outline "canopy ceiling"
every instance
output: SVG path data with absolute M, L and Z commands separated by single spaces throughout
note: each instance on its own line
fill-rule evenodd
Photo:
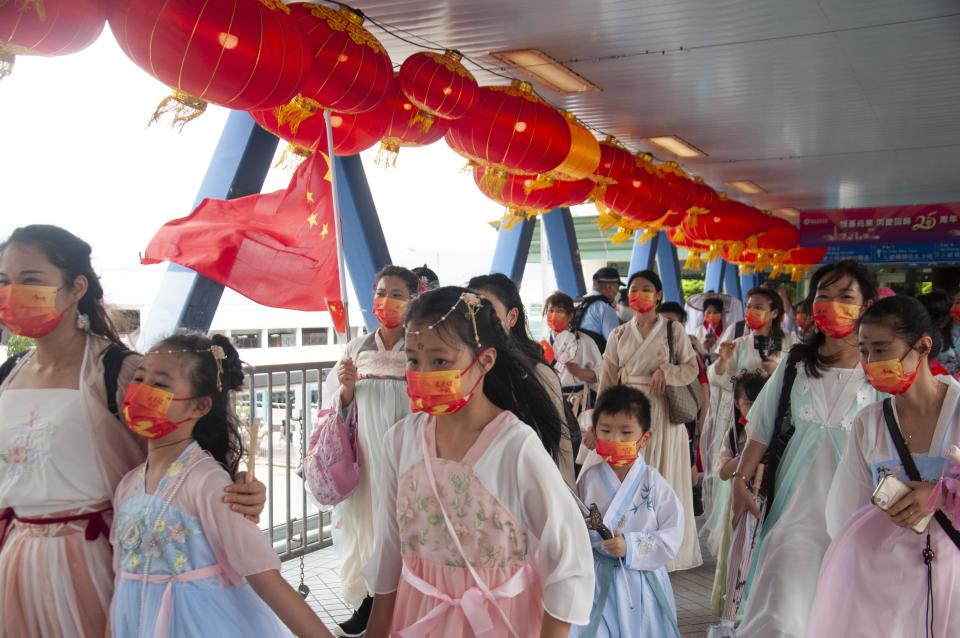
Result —
M 602 92 L 563 96 L 534 83 L 541 95 L 556 105 L 574 112 L 590 125 L 620 138 L 632 150 L 649 150 L 661 159 L 670 159 L 661 150 L 644 145 L 643 137 L 677 135 L 708 154 L 703 158 L 682 161 L 683 166 L 721 191 L 730 180 L 753 180 L 768 192 L 740 198 L 764 208 L 854 207 L 960 201 L 960 5 L 949 0 L 433 0 L 359 0 L 354 6 L 413 41 L 458 49 L 485 66 L 521 78 L 490 55 L 492 51 L 539 48 L 602 88 Z M 398 64 L 418 47 L 390 36 L 368 22 Z M 468 63 L 483 85 L 507 82 Z

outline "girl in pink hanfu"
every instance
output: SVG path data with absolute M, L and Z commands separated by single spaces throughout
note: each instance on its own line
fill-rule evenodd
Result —
M 149 440 L 147 462 L 124 477 L 114 497 L 117 516 L 111 539 L 114 546 L 115 590 L 110 614 L 111 630 L 116 638 L 186 636 L 222 637 L 255 636 L 259 638 L 286 635 L 276 616 L 299 636 L 331 636 L 299 594 L 279 574 L 279 560 L 256 524 L 235 516 L 220 499 L 222 488 L 230 483 L 243 451 L 235 419 L 230 410 L 230 393 L 243 385 L 244 375 L 238 354 L 226 337 L 184 333 L 165 340 L 145 355 L 124 398 L 122 412 L 129 428 Z
M 927 357 L 937 354 L 937 332 L 922 304 L 913 298 L 896 296 L 880 300 L 864 313 L 860 327 L 860 347 L 868 380 L 879 391 L 895 397 L 868 406 L 858 414 L 828 495 L 826 515 L 828 530 L 833 539 L 823 561 L 806 635 L 810 638 L 888 636 L 944 638 L 960 636 L 960 534 L 952 541 L 941 522 L 945 521 L 956 530 L 960 520 L 943 485 L 954 487 L 955 461 L 947 455 L 952 445 L 960 439 L 960 384 L 948 376 L 932 376 Z M 875 488 L 886 475 L 893 475 L 912 489 L 885 512 L 870 502 Z M 905 445 L 905 453 L 922 480 L 912 482 L 886 422 L 887 409 L 894 422 L 895 431 Z M 942 510 L 931 520 L 923 534 L 917 534 L 911 527 L 930 513 Z M 930 549 L 932 553 L 929 569 L 924 560 Z
M 381 500 L 377 521 L 377 550 L 363 572 L 376 595 L 367 637 L 399 636 L 405 638 L 568 636 L 571 624 L 588 623 L 594 580 L 588 531 L 554 461 L 560 445 L 560 419 L 526 359 L 510 341 L 490 303 L 464 289 L 448 287 L 425 293 L 410 305 L 406 322 L 407 381 L 414 414 L 402 420 L 386 434 Z

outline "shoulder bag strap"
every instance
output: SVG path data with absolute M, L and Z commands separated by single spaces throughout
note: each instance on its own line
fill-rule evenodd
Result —
M 907 475 L 911 481 L 921 481 L 922 479 L 914 460 L 907 447 L 895 418 L 891 398 L 885 398 L 882 405 L 884 420 L 901 462 Z M 954 527 L 945 513 L 941 510 L 936 510 L 934 518 L 954 544 L 960 549 L 960 532 Z
M 669 363 L 672 365 L 677 365 L 678 363 L 676 360 L 673 341 L 673 330 L 674 320 L 668 320 L 666 329 L 667 333 L 667 339 L 669 359 Z

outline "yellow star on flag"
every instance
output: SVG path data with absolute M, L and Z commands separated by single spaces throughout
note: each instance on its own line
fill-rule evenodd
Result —
M 314 199 L 313 194 L 311 191 L 307 190 L 306 193 L 306 199 L 307 203 L 314 203 Z
M 318 217 L 316 213 L 312 213 L 307 219 L 307 222 L 310 227 L 315 227 L 318 223 Z M 324 229 L 327 228 L 325 224 Z
M 324 159 L 327 165 L 327 171 L 323 178 L 325 180 L 332 183 L 332 172 L 330 166 L 331 164 L 329 155 L 320 151 L 318 151 Z
M 320 235 L 321 235 L 321 239 L 325 239 L 329 232 L 328 224 L 324 223 L 322 227 Z M 316 218 L 316 215 L 312 216 Z

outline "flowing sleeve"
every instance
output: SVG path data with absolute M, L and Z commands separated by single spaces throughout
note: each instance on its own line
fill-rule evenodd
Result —
M 363 337 L 362 336 L 351 341 L 345 346 L 343 354 L 331 369 L 324 384 L 324 397 L 323 404 L 326 408 L 331 409 L 336 408 L 339 404 L 339 397 L 340 383 L 338 374 L 343 360 L 347 358 L 352 358 L 356 364 L 357 352 L 359 349 L 358 345 Z
M 766 382 L 747 416 L 748 423 L 747 428 L 748 439 L 754 440 L 768 446 L 772 437 L 780 395 L 783 385 L 787 358 L 784 358 L 773 374 Z
M 591 338 L 586 335 L 580 335 L 579 343 L 582 359 L 582 366 L 597 373 L 599 383 L 599 377 L 602 370 L 603 361 L 603 357 L 596 343 Z M 596 388 L 596 383 L 591 385 Z
M 734 341 L 735 347 L 734 351 L 730 359 L 727 363 L 724 374 L 718 374 L 717 369 L 719 358 L 711 364 L 708 369 L 708 375 L 711 385 L 728 391 L 733 391 L 732 377 L 740 371 L 735 369 L 739 360 L 741 350 L 745 345 L 747 339 L 742 338 Z
M 235 585 L 242 582 L 242 578 L 272 570 L 280 570 L 280 560 L 258 526 L 241 515 L 231 510 L 229 505 L 222 502 L 223 490 L 232 483 L 226 471 L 210 458 L 194 469 L 182 488 L 182 493 L 194 502 L 203 531 L 220 564 L 225 570 L 227 579 Z M 177 499 L 183 498 L 178 494 Z
M 618 346 L 619 339 L 623 332 L 622 330 L 616 330 L 609 335 L 603 356 L 599 382 L 598 393 L 602 393 L 606 389 L 618 383 L 620 376 L 620 366 Z
M 538 541 L 539 568 L 543 589 L 543 604 L 545 611 L 558 620 L 576 625 L 588 624 L 593 601 L 594 577 L 593 557 L 589 537 L 581 515 L 560 474 L 532 430 L 522 443 L 517 458 L 517 485 L 520 490 L 521 522 Z
M 676 494 L 663 477 L 658 474 L 652 474 L 652 469 L 647 469 L 651 474 L 641 489 L 651 490 L 655 495 L 654 510 L 657 522 L 657 530 L 638 532 L 628 532 L 624 534 L 627 546 L 625 563 L 628 568 L 641 571 L 652 571 L 665 566 L 674 559 L 683 541 L 684 531 L 684 516 L 681 502 Z
M 673 345 L 676 357 L 680 363 L 676 365 L 668 362 L 661 364 L 660 369 L 664 372 L 666 384 L 670 386 L 684 386 L 693 382 L 697 377 L 699 369 L 695 352 L 681 325 L 675 322 L 671 322 L 666 329 L 673 331 Z
M 869 504 L 873 491 L 873 480 L 871 468 L 864 455 L 864 451 L 868 446 L 869 430 L 877 428 L 873 410 L 868 408 L 857 415 L 838 467 L 831 484 L 826 503 L 826 515 L 827 531 L 833 539 L 853 513 L 865 505 Z
M 403 420 L 388 430 L 384 438 L 384 454 L 382 455 L 380 484 L 383 489 L 375 500 L 376 508 L 374 520 L 375 540 L 374 550 L 370 558 L 362 570 L 363 577 L 375 594 L 387 594 L 397 591 L 400 579 L 402 567 L 399 526 L 397 519 L 397 496 L 399 479 L 398 466 L 401 453 L 400 449 L 402 428 L 409 429 L 411 436 L 419 431 L 411 418 Z

